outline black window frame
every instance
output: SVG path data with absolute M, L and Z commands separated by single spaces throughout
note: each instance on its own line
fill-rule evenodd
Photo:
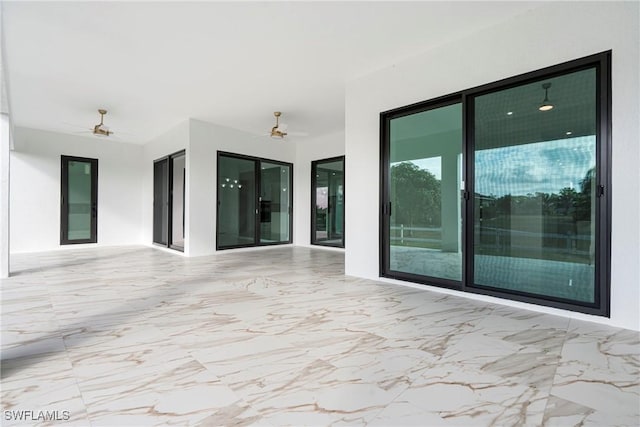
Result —
M 380 169 L 379 252 L 379 275 L 383 277 L 454 289 L 465 292 L 495 297 L 606 317 L 610 317 L 611 237 L 611 151 L 612 147 L 611 136 L 611 57 L 610 50 L 504 79 L 433 99 L 386 111 L 380 113 Z M 471 196 L 474 192 L 474 99 L 479 96 L 578 71 L 592 68 L 596 69 L 596 122 L 596 181 L 595 280 L 595 294 L 594 303 L 583 302 L 477 285 L 473 283 L 473 267 L 474 223 L 467 218 L 474 218 L 474 204 Z M 462 211 L 463 229 L 462 233 L 463 263 L 462 280 L 459 285 L 445 280 L 398 272 L 389 271 L 389 220 L 392 207 L 389 200 L 390 190 L 389 168 L 390 154 L 390 119 L 425 111 L 455 102 L 454 100 L 462 101 L 463 115 L 463 158 L 464 204 Z
M 216 247 L 216 251 L 233 249 L 259 247 L 283 245 L 293 243 L 293 196 L 294 191 L 293 186 L 294 167 L 293 163 L 283 161 L 228 152 L 218 150 L 216 157 L 216 228 L 215 233 Z M 256 172 L 254 177 L 255 193 L 255 204 L 257 212 L 255 214 L 254 243 L 247 244 L 220 246 L 219 241 L 218 234 L 220 218 L 220 183 L 218 183 L 220 167 L 220 157 L 228 157 L 246 160 L 254 162 Z M 260 195 L 262 179 L 260 171 L 262 162 L 280 165 L 289 167 L 289 205 L 288 209 L 289 219 L 289 238 L 287 241 L 270 242 L 261 242 L 260 234 L 261 230 L 261 210 Z
M 310 235 L 310 244 L 327 247 L 345 248 L 345 224 L 346 190 L 346 164 L 345 155 L 322 159 L 311 161 L 311 203 L 310 222 L 311 226 Z M 343 229 L 341 243 L 337 244 L 321 242 L 317 240 L 316 226 L 316 206 L 317 196 L 316 192 L 317 180 L 317 170 L 318 164 L 335 162 L 342 161 L 343 167 L 343 206 L 342 219 Z
M 98 239 L 98 159 L 65 155 L 61 155 L 61 181 L 60 204 L 61 209 L 60 214 L 60 245 L 84 244 L 91 243 L 97 243 Z M 68 164 L 73 161 L 91 163 L 91 213 L 90 236 L 88 239 L 76 239 L 72 240 L 68 239 L 68 222 L 69 216 L 68 193 L 69 188 L 68 171 Z

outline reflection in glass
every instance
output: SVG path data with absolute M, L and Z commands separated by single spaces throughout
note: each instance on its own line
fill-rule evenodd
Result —
M 91 239 L 92 197 L 92 164 L 88 161 L 69 161 L 67 169 L 68 177 L 68 214 L 67 241 Z
M 255 186 L 256 162 L 252 160 L 225 156 L 219 156 L 217 186 L 218 184 L 218 214 L 217 243 L 218 247 L 252 246 L 255 242 L 256 222 L 256 190 Z
M 595 240 L 596 84 L 595 68 L 569 74 L 476 97 L 474 101 L 475 121 L 474 270 L 474 283 L 478 285 L 589 303 L 594 302 L 595 271 L 594 266 Z M 548 98 L 555 108 L 545 111 L 537 109 L 545 94 L 542 84 L 550 83 Z
M 261 169 L 260 210 L 260 243 L 289 242 L 290 220 L 290 177 L 291 175 L 289 166 L 262 161 L 260 164 Z
M 460 281 L 462 277 L 461 216 L 461 196 L 462 174 L 461 162 L 462 144 L 462 108 L 460 103 L 450 105 L 393 119 L 390 124 L 390 198 L 391 204 L 390 229 L 390 270 L 450 280 Z
M 184 201 L 186 176 L 185 162 L 186 156 L 182 154 L 171 158 L 172 166 L 172 181 L 171 185 L 172 203 L 172 211 L 171 220 L 172 224 L 171 231 L 171 246 L 184 249 L 185 204 Z
M 312 189 L 314 210 L 312 214 L 312 243 L 322 245 L 344 247 L 344 156 L 339 159 L 329 159 L 312 163 L 312 173 L 314 178 L 315 188 Z

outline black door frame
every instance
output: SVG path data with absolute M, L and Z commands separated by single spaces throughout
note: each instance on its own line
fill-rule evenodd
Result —
M 379 259 L 379 276 L 463 291 L 602 316 L 610 317 L 611 235 L 611 50 L 581 58 L 430 100 L 409 105 L 380 113 L 380 164 Z M 474 205 L 473 201 L 475 172 L 474 167 L 474 99 L 478 96 L 589 68 L 595 68 L 597 81 L 596 88 L 597 117 L 596 132 L 596 182 L 595 279 L 595 294 L 594 303 L 586 303 L 554 297 L 475 285 L 473 277 L 474 222 Z M 390 119 L 413 114 L 446 105 L 456 99 L 462 102 L 463 116 L 462 128 L 463 156 L 464 206 L 462 210 L 463 231 L 462 235 L 463 255 L 463 267 L 461 283 L 407 273 L 391 271 L 389 261 L 389 224 L 391 212 L 389 167 L 390 163 Z
M 380 191 L 380 198 L 381 202 L 380 215 L 379 243 L 380 247 L 379 256 L 379 275 L 384 277 L 458 290 L 462 290 L 465 277 L 465 272 L 463 268 L 461 281 L 429 276 L 425 276 L 399 271 L 390 270 L 390 219 L 393 207 L 390 198 L 391 191 L 390 182 L 390 152 L 389 148 L 390 140 L 390 126 L 391 120 L 406 116 L 424 112 L 453 105 L 462 102 L 462 96 L 458 94 L 453 94 L 381 113 L 381 119 L 380 136 L 381 140 L 380 165 L 381 186 Z M 465 210 L 461 208 L 462 222 L 466 223 Z M 463 230 L 461 245 L 465 248 L 465 234 Z M 463 108 L 463 117 L 461 117 L 464 139 L 464 103 Z M 466 181 L 463 167 L 463 181 Z
M 61 155 L 61 205 L 60 228 L 60 244 L 63 245 L 89 243 L 97 243 L 98 196 L 98 159 L 64 155 Z M 82 162 L 91 164 L 91 207 L 90 230 L 90 237 L 87 239 L 76 239 L 72 240 L 68 239 L 68 222 L 69 216 L 68 193 L 69 188 L 68 165 L 70 161 Z
M 346 180 L 345 155 L 322 159 L 311 161 L 311 201 L 310 222 L 311 226 L 310 235 L 310 243 L 314 245 L 323 246 L 342 248 L 345 248 L 345 214 L 346 188 L 345 184 Z M 343 230 L 340 244 L 325 243 L 317 239 L 316 230 L 316 206 L 317 196 L 316 192 L 317 180 L 317 168 L 319 164 L 326 163 L 336 162 L 338 161 L 342 161 L 343 167 L 343 203 L 342 222 Z
M 186 191 L 186 150 L 183 149 L 153 161 L 155 174 L 155 164 L 166 161 L 168 170 L 166 180 L 167 188 L 168 190 L 166 206 L 165 207 L 167 211 L 167 243 L 156 242 L 152 234 L 152 243 L 157 246 L 169 248 L 182 252 L 184 252 L 184 246 L 180 246 L 174 245 L 172 240 L 173 224 L 173 173 L 173 159 L 183 156 L 185 157 L 185 174 L 183 182 L 183 204 L 182 208 L 183 214 L 183 231 L 184 229 L 185 219 Z M 154 190 L 153 210 L 155 211 L 156 202 L 155 197 L 155 187 Z M 186 236 L 183 232 L 183 242 L 186 242 Z M 152 230 L 155 230 L 155 224 L 152 225 Z M 155 185 L 155 176 L 154 178 L 154 187 Z M 155 212 L 154 213 L 154 222 L 155 220 Z
M 287 244 L 291 244 L 293 240 L 293 176 L 294 172 L 292 163 L 282 161 L 263 158 L 222 151 L 217 151 L 216 176 L 216 250 L 222 250 L 253 247 L 268 246 Z M 220 217 L 220 212 L 219 208 L 220 204 L 220 183 L 218 182 L 220 167 L 220 161 L 221 157 L 228 157 L 250 161 L 254 161 L 255 212 L 254 242 L 249 244 L 220 246 L 218 236 Z M 262 209 L 260 196 L 262 183 L 260 166 L 262 162 L 276 164 L 289 167 L 289 205 L 288 209 L 289 221 L 289 239 L 286 241 L 270 242 L 261 242 L 260 238 Z

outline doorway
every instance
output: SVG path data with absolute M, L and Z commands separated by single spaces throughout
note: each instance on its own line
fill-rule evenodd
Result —
M 217 221 L 216 246 L 217 250 L 245 247 L 292 243 L 292 164 L 283 162 L 229 153 L 218 152 L 217 167 Z
M 61 245 L 85 243 L 97 243 L 97 218 L 98 206 L 97 202 L 98 182 L 98 159 L 86 158 L 62 155 L 61 160 L 61 227 Z
M 332 158 L 312 162 L 311 189 L 311 243 L 317 245 L 330 246 L 344 248 L 345 189 L 344 168 L 344 156 Z
M 439 98 L 381 113 L 381 203 L 380 276 L 605 316 L 609 315 L 610 227 L 610 74 L 610 51 Z
M 184 252 L 185 238 L 185 201 L 186 179 L 186 159 L 184 150 L 154 161 L 154 191 L 153 214 L 153 243 L 159 245 Z

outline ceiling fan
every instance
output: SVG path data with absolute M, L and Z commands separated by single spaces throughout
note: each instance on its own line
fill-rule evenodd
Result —
M 113 134 L 113 131 L 109 130 L 109 128 L 108 127 L 104 125 L 104 115 L 107 114 L 107 110 L 103 109 L 98 109 L 98 113 L 100 114 L 100 123 L 94 126 L 93 130 L 93 134 L 100 136 L 109 136 Z
M 285 123 L 280 124 L 279 120 L 282 114 L 280 111 L 275 111 L 274 114 L 276 121 L 275 126 L 272 127 L 270 132 L 268 135 L 275 139 L 284 139 L 284 137 L 288 135 L 295 136 L 306 136 L 309 134 L 305 132 L 288 132 L 288 127 Z

